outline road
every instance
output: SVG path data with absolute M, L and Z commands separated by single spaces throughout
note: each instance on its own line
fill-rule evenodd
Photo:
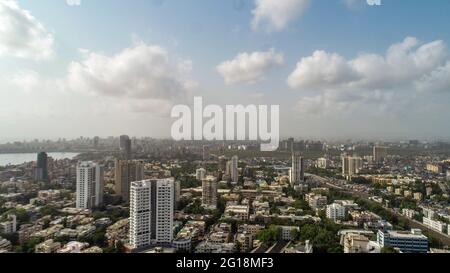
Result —
M 440 241 L 442 244 L 450 246 L 450 236 L 443 233 L 438 232 L 429 228 L 422 223 L 412 219 L 408 218 L 391 208 L 383 207 L 387 210 L 392 214 L 408 222 L 409 225 L 413 228 L 419 228 L 423 230 L 427 231 L 430 236 Z M 374 202 L 369 199 L 370 195 L 366 193 L 348 189 L 331 183 L 332 180 L 325 178 L 317 176 L 313 176 L 315 180 L 319 181 L 323 184 L 330 188 L 333 188 L 348 194 L 362 198 L 369 202 Z

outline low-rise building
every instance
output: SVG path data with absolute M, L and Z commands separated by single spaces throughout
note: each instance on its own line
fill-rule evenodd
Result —
M 431 229 L 441 233 L 444 232 L 446 225 L 446 223 L 440 221 L 429 219 L 431 218 L 423 217 L 423 224 Z
M 402 215 L 403 215 L 410 219 L 413 219 L 416 213 L 415 210 L 409 209 L 403 209 L 402 211 Z
M 89 243 L 77 242 L 78 241 L 73 241 L 68 243 L 63 247 L 61 248 L 56 251 L 58 253 L 82 253 L 83 250 L 89 247 Z
M 254 236 L 255 236 L 261 231 L 264 229 L 264 226 L 260 225 L 256 225 L 244 224 L 243 225 L 239 225 L 238 229 L 238 233 L 248 233 L 253 235 Z
M 11 251 L 12 247 L 12 245 L 10 241 L 1 237 L 0 238 L 0 253 L 3 253 Z
M 314 209 L 320 209 L 326 206 L 327 204 L 327 196 L 324 196 L 320 194 L 310 193 L 305 195 L 305 201 L 308 202 L 309 206 Z
M 224 213 L 226 218 L 231 218 L 243 221 L 247 221 L 249 218 L 249 206 L 247 205 L 227 205 Z
M 236 247 L 239 251 L 239 252 L 244 253 L 250 252 L 253 248 L 253 235 L 250 233 L 245 232 L 241 233 L 237 233 L 235 237 L 235 241 Z
M 401 252 L 408 253 L 428 253 L 428 238 L 422 234 L 421 230 L 417 229 L 413 229 L 409 232 L 395 231 L 389 231 L 385 232 L 380 230 L 377 236 L 378 244 L 382 247 L 391 247 L 400 249 Z
M 370 239 L 365 236 L 360 234 L 354 234 L 351 233 L 344 235 L 344 253 L 380 253 L 381 248 L 377 242 L 373 242 L 369 240 Z
M 0 223 L 0 234 L 11 234 L 16 232 L 17 230 L 17 219 L 16 215 L 15 215 L 9 214 L 11 215 L 7 215 L 7 217 L 5 221 Z
M 294 236 L 293 236 L 296 231 L 300 231 L 300 228 L 296 226 L 281 226 L 281 239 L 285 241 L 290 241 L 295 239 Z
M 28 224 L 24 225 L 21 225 L 20 229 L 18 232 L 18 239 L 20 244 L 22 244 L 29 240 L 30 239 L 32 234 L 42 230 L 42 225 L 37 224 L 35 225 Z
M 44 242 L 39 244 L 35 246 L 35 253 L 55 253 L 61 248 L 61 244 L 60 242 L 56 242 L 51 239 L 49 239 Z

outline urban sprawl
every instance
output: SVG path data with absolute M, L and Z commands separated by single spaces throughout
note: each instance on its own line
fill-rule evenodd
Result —
M 36 161 L 14 165 L 0 166 L 0 253 L 446 253 L 450 252 L 450 142 L 427 142 L 414 140 L 391 142 L 339 141 L 313 141 L 290 139 L 283 140 L 277 152 L 261 152 L 257 142 L 207 142 L 159 140 L 147 138 L 132 138 L 125 136 L 101 138 L 82 138 L 72 140 L 44 141 L 40 140 L 9 143 L 0 145 L 0 154 L 21 153 L 36 153 Z M 73 152 L 79 154 L 75 158 L 58 160 L 49 157 L 50 152 Z

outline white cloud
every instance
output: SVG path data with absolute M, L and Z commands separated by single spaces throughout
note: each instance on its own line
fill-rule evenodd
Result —
M 227 84 L 233 84 L 245 82 L 248 83 L 253 83 L 262 80 L 268 71 L 275 67 L 283 64 L 283 54 L 277 52 L 273 49 L 265 52 L 242 53 L 238 55 L 232 60 L 228 60 L 217 66 L 217 71 L 224 79 Z
M 403 42 L 392 45 L 387 51 L 386 56 L 372 53 L 364 53 L 351 60 L 347 60 L 338 54 L 321 51 L 317 51 L 311 56 L 303 58 L 299 61 L 296 68 L 288 78 L 288 83 L 291 88 L 296 89 L 308 89 L 325 90 L 332 89 L 336 90 L 349 89 L 395 89 L 410 85 L 414 82 L 432 73 L 436 73 L 446 62 L 448 57 L 448 51 L 446 45 L 440 40 L 421 45 L 417 39 L 413 37 L 408 37 Z
M 294 72 L 289 76 L 288 80 L 289 86 L 293 88 L 304 87 L 312 87 L 316 88 L 318 87 L 323 88 L 342 84 L 357 79 L 357 74 L 343 57 L 335 53 L 331 54 L 324 51 L 315 51 L 312 56 L 302 58 Z
M 10 0 L 2 0 L 0 3 L 0 55 L 12 56 L 20 58 L 27 58 L 37 60 L 47 59 L 53 55 L 53 50 L 54 42 L 53 35 L 28 11 L 21 8 L 16 1 Z
M 81 4 L 81 0 L 66 0 L 67 5 L 72 6 L 80 6 Z
M 186 74 L 191 70 L 192 63 L 183 61 L 172 61 L 167 51 L 159 46 L 149 45 L 141 42 L 128 48 L 113 56 L 107 56 L 103 54 L 84 51 L 83 60 L 79 62 L 73 62 L 70 64 L 67 78 L 69 87 L 73 90 L 84 91 L 103 96 L 134 99 L 147 99 L 184 100 L 192 85 L 192 81 L 186 80 Z
M 428 75 L 425 76 L 421 79 L 415 82 L 416 88 L 420 91 L 425 91 L 450 92 L 450 61 L 448 61 L 446 65 L 439 68 Z
M 255 0 L 255 8 L 252 12 L 253 16 L 252 22 L 252 26 L 253 30 L 256 30 L 262 28 L 268 31 L 281 31 L 285 29 L 289 24 L 301 16 L 306 10 L 310 4 L 310 0 Z

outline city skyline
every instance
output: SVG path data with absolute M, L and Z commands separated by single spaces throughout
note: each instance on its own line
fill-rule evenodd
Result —
M 170 108 L 177 103 L 192 104 L 194 96 L 202 96 L 207 104 L 280 104 L 280 133 L 282 137 L 333 139 L 449 139 L 450 131 L 444 125 L 449 114 L 450 62 L 448 46 L 450 42 L 448 11 L 450 3 L 439 1 L 412 1 L 407 5 L 400 1 L 382 1 L 382 6 L 368 6 L 365 0 L 341 1 L 288 0 L 226 1 L 134 1 L 133 6 L 124 1 L 19 1 L 5 0 L 0 3 L 0 93 L 1 143 L 36 139 L 78 138 L 82 134 L 90 137 L 128 134 L 139 137 L 170 138 Z

